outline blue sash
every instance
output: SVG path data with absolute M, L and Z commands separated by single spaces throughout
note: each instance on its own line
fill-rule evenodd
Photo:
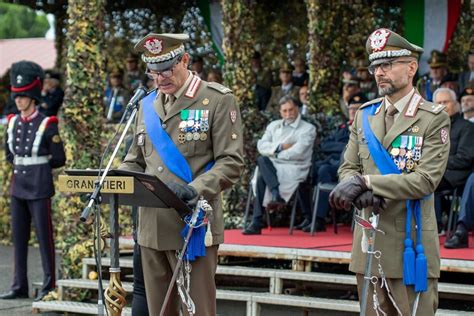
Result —
M 406 217 L 406 237 L 404 242 L 405 246 L 403 268 L 403 279 L 405 285 L 415 285 L 415 292 L 423 292 L 427 290 L 427 264 L 422 243 L 421 233 L 422 229 L 421 212 L 421 207 L 420 200 L 407 200 L 406 203 L 407 212 Z M 370 154 L 376 166 L 382 175 L 395 174 L 401 174 L 401 172 L 394 163 L 387 151 L 373 133 L 368 120 L 369 115 L 373 116 L 380 105 L 381 107 L 381 101 L 363 109 L 362 114 L 362 125 Z M 416 261 L 415 258 L 415 253 L 413 249 L 413 241 L 411 238 L 411 225 L 413 214 L 415 218 L 417 247 L 416 245 Z
M 149 136 L 154 147 L 158 153 L 165 166 L 174 174 L 187 183 L 192 182 L 193 177 L 191 168 L 186 160 L 162 126 L 160 117 L 152 106 L 157 94 L 155 90 L 142 100 L 144 122 Z M 201 257 L 206 255 L 206 251 L 204 242 L 206 230 L 202 223 L 204 219 L 204 213 L 201 209 L 197 221 L 194 226 L 192 235 L 185 253 L 185 258 L 193 262 L 197 257 Z M 184 220 L 186 224 L 181 233 L 184 238 L 190 228 L 189 224 L 191 220 L 192 214 L 188 214 Z M 214 161 L 211 161 L 205 168 L 206 172 L 212 168 Z
M 153 104 L 157 94 L 155 90 L 142 100 L 144 122 L 149 136 L 155 149 L 156 149 L 162 161 L 169 170 L 178 177 L 187 183 L 192 182 L 193 178 L 191 169 L 188 163 L 168 134 L 163 128 L 161 124 L 161 119 L 154 109 Z

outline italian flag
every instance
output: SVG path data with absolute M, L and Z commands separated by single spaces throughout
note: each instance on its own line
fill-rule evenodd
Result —
M 223 38 L 224 36 L 222 22 L 222 11 L 220 1 L 216 0 L 198 0 L 197 3 L 206 24 L 211 35 L 213 44 L 213 48 L 218 58 L 221 67 L 224 63 L 224 57 L 222 47 Z
M 423 48 L 424 52 L 420 61 L 420 73 L 423 74 L 429 70 L 429 66 L 427 65 L 427 61 L 430 56 L 431 51 L 435 49 L 443 52 L 447 51 L 449 44 L 457 25 L 461 10 L 461 0 L 404 0 L 402 6 L 404 22 L 405 38 L 409 41 Z

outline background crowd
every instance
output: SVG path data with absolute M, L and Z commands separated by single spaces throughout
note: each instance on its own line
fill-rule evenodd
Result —
M 268 224 L 270 216 L 263 220 L 263 210 L 273 213 L 277 223 L 288 225 L 288 218 L 275 211 L 283 208 L 298 191 L 300 223 L 294 227 L 307 232 L 325 230 L 326 218 L 330 211 L 327 199 L 329 192 L 316 189 L 322 184 L 337 184 L 337 169 L 341 162 L 341 156 L 349 138 L 349 129 L 358 106 L 379 96 L 373 76 L 369 73 L 365 57 L 355 60 L 352 67 L 341 69 L 341 89 L 338 103 L 326 114 L 310 112 L 308 105 L 310 94 L 308 86 L 309 80 L 305 58 L 297 57 L 284 63 L 276 70 L 264 65 L 260 54 L 257 50 L 253 55 L 250 65 L 253 75 L 255 103 L 270 126 L 262 126 L 260 144 L 265 138 L 277 146 L 290 146 L 301 143 L 299 135 L 304 127 L 300 122 L 308 123 L 314 127 L 314 133 L 302 132 L 307 139 L 303 147 L 295 146 L 293 155 L 286 157 L 273 156 L 258 146 L 257 151 L 261 157 L 256 162 L 261 171 L 263 158 L 267 158 L 267 165 L 281 165 L 282 170 L 297 165 L 297 169 L 285 176 L 273 169 L 274 179 L 265 181 L 254 172 L 254 192 L 257 196 L 253 208 L 254 216 L 250 224 L 244 223 L 244 234 L 261 234 L 261 228 Z M 466 59 L 466 71 L 459 73 L 450 73 L 447 56 L 441 52 L 433 50 L 428 61 L 430 71 L 415 78 L 416 88 L 425 99 L 446 105 L 446 110 L 451 118 L 451 149 L 448 167 L 436 194 L 436 207 L 439 234 L 444 234 L 447 229 L 449 215 L 453 199 L 462 198 L 456 233 L 446 243 L 447 247 L 467 247 L 467 232 L 472 225 L 473 209 L 472 176 L 474 157 L 474 147 L 471 142 L 474 135 L 474 52 L 469 53 Z M 104 115 L 107 122 L 116 123 L 120 120 L 130 97 L 139 86 L 145 86 L 149 89 L 153 88 L 153 81 L 145 75 L 144 66 L 137 56 L 130 53 L 121 65 L 110 70 L 107 76 L 108 83 L 103 96 Z M 64 96 L 60 73 L 54 70 L 47 70 L 41 95 L 42 101 L 38 106 L 39 111 L 48 116 L 57 115 L 61 108 Z M 205 69 L 203 56 L 193 56 L 190 69 L 204 80 L 221 83 L 222 75 L 218 68 Z M 14 103 L 10 98 L 2 107 L 3 117 L 18 112 Z M 297 109 L 289 121 L 281 109 L 287 104 Z M 290 129 L 275 130 L 276 122 L 286 122 Z M 263 200 L 262 192 L 258 193 L 258 182 L 262 188 L 268 187 L 267 199 Z M 350 222 L 351 216 L 343 214 L 341 221 Z M 330 122 L 323 131 L 320 121 Z M 314 197 L 317 190 L 319 198 L 316 202 Z

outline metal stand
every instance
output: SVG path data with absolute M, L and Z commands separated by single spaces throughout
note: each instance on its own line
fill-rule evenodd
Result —
M 111 257 L 110 278 L 110 282 L 108 287 L 105 291 L 106 305 L 110 315 L 121 315 L 122 310 L 126 303 L 125 298 L 126 293 L 123 288 L 120 279 L 118 227 L 118 195 L 114 194 L 110 202 L 111 206 L 110 222 L 111 230 Z M 99 181 L 96 185 L 87 205 L 81 215 L 80 220 L 85 222 L 89 216 L 91 210 L 100 203 L 100 191 L 120 147 L 135 117 L 138 110 L 138 104 L 141 98 L 154 91 L 154 90 L 147 92 L 143 89 L 139 88 L 134 96 L 130 101 L 124 114 L 121 121 L 132 111 L 110 158 L 107 165 L 102 174 Z M 101 279 L 99 279 L 99 290 L 98 311 L 99 315 L 103 315 L 103 294 L 100 290 L 101 286 Z M 101 263 L 100 246 L 99 248 L 99 254 L 97 259 L 99 263 L 98 267 L 101 267 Z M 96 218 L 96 221 L 100 222 L 100 218 Z
M 110 275 L 110 281 L 105 293 L 106 306 L 110 316 L 117 316 L 121 315 L 123 309 L 126 304 L 126 292 L 123 288 L 120 278 L 119 249 L 119 228 L 118 215 L 119 217 L 118 209 L 119 205 L 118 200 L 118 194 L 113 194 L 110 203 L 111 208 L 110 213 L 110 246 L 111 264 L 109 269 Z

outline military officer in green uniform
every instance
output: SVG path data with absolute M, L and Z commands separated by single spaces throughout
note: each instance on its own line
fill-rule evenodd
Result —
M 189 37 L 185 34 L 152 34 L 146 36 L 136 44 L 135 50 L 142 54 L 142 60 L 146 63 L 148 76 L 154 79 L 159 92 L 150 94 L 142 100 L 136 121 L 135 134 L 131 147 L 120 168 L 155 175 L 169 186 L 179 197 L 190 205 L 195 205 L 198 197 L 204 197 L 212 207 L 213 211 L 207 226 L 206 239 L 206 255 L 195 260 L 191 264 L 189 293 L 194 302 L 196 315 L 216 315 L 216 288 L 214 279 L 217 263 L 218 245 L 224 242 L 224 225 L 222 209 L 221 192 L 239 180 L 243 166 L 243 148 L 240 110 L 230 89 L 218 84 L 204 81 L 188 70 L 190 55 L 184 51 L 184 43 Z M 183 238 L 181 232 L 185 224 L 173 209 L 139 208 L 138 241 L 140 246 L 146 292 L 150 315 L 159 315 L 172 274 L 177 261 L 177 251 L 183 247 Z M 170 301 L 166 306 L 165 315 L 180 315 L 180 296 L 175 285 Z
M 340 182 L 330 195 L 330 202 L 335 208 L 349 210 L 352 204 L 362 209 L 361 216 L 367 219 L 374 213 L 380 212 L 378 226 L 385 234 L 377 233 L 374 246 L 375 251 L 380 251 L 380 260 L 373 258 L 372 268 L 368 276 L 378 277 L 376 288 L 369 282 L 368 290 L 362 293 L 367 260 L 368 239 L 360 226 L 356 225 L 354 236 L 350 270 L 356 273 L 360 300 L 367 296 L 366 315 L 378 315 L 381 309 L 388 315 L 435 315 L 438 304 L 437 282 L 440 275 L 440 260 L 433 194 L 444 173 L 448 159 L 450 121 L 442 106 L 424 100 L 413 87 L 412 82 L 418 67 L 418 59 L 423 50 L 389 29 L 378 29 L 369 36 L 366 46 L 369 56 L 369 71 L 374 74 L 380 97 L 361 106 L 351 127 L 350 139 L 344 155 L 344 161 L 338 170 Z M 374 305 L 374 295 L 377 299 Z
M 293 66 L 288 63 L 283 63 L 280 68 L 279 77 L 282 85 L 272 87 L 271 97 L 268 102 L 266 107 L 266 111 L 279 118 L 279 102 L 282 97 L 288 95 L 297 99 L 299 98 L 299 91 L 300 87 L 295 85 L 292 81 Z
M 448 74 L 447 59 L 447 55 L 437 50 L 433 50 L 428 61 L 430 72 L 424 75 L 418 80 L 417 84 L 417 88 L 422 97 L 429 101 L 433 101 L 433 94 L 436 89 L 440 87 L 443 78 Z

